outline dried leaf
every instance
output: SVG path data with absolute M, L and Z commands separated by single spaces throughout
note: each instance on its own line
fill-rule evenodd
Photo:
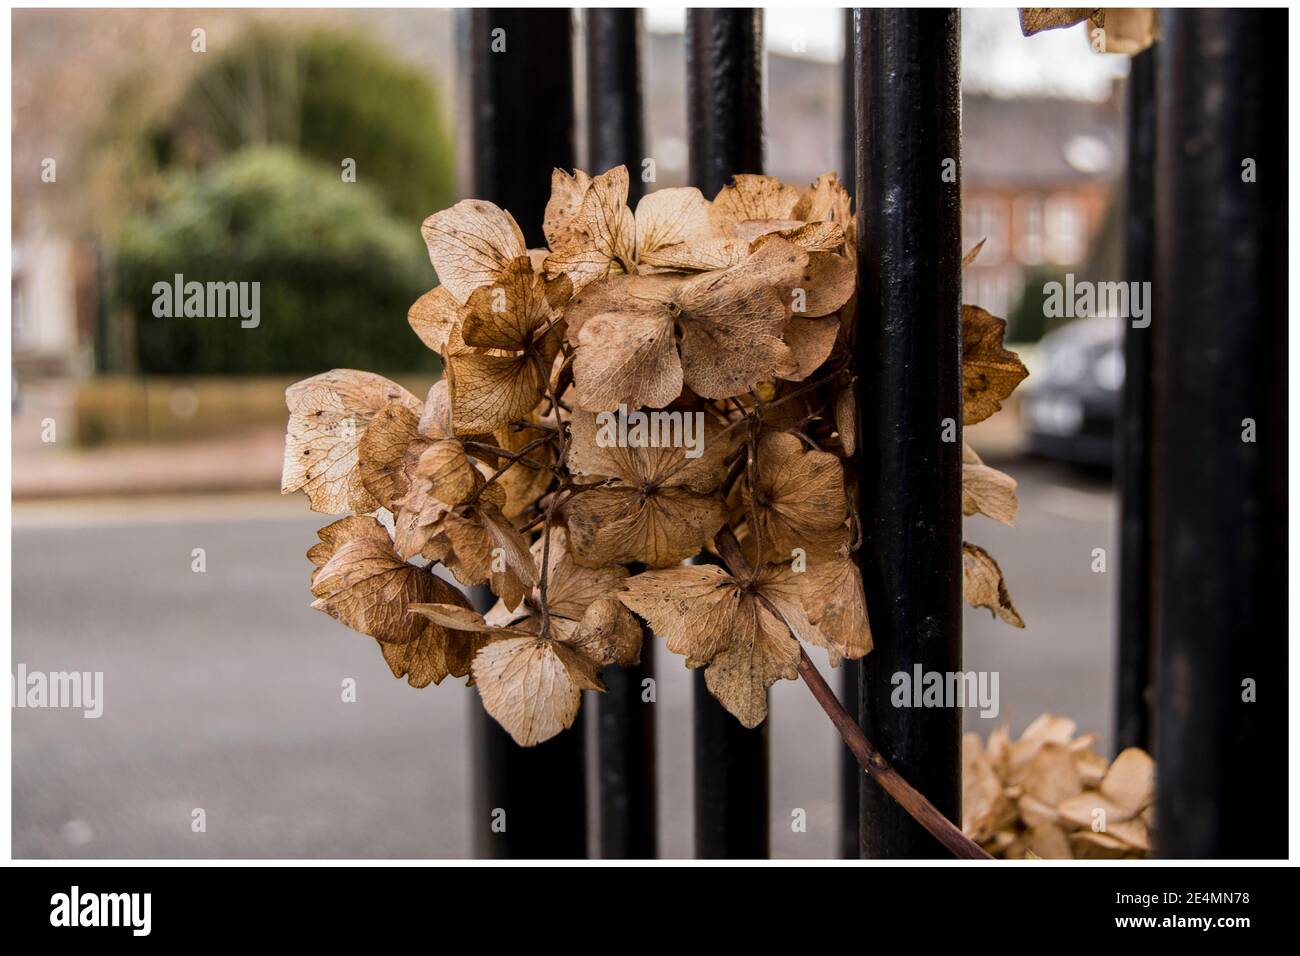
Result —
M 1009 476 L 984 464 L 972 447 L 964 443 L 963 452 L 962 490 L 963 514 L 968 516 L 980 513 L 1010 526 L 1014 526 L 1017 510 L 1017 500 L 1015 494 L 1017 482 Z
M 962 368 L 964 401 L 963 412 L 964 424 L 969 426 L 984 420 L 1001 408 L 1001 403 L 1029 373 L 1017 355 L 1002 346 L 1007 322 L 974 305 L 963 305 L 963 329 Z
M 521 231 L 509 213 L 484 200 L 466 199 L 447 209 L 428 217 L 422 225 L 422 234 L 428 248 L 429 256 L 442 284 L 459 303 L 465 303 L 476 289 L 495 281 L 498 274 L 513 260 L 527 256 L 527 248 Z
M 989 608 L 995 615 L 1013 626 L 1023 628 L 1024 623 L 1012 601 L 1000 569 L 995 560 L 983 549 L 971 543 L 963 542 L 963 594 L 966 601 L 974 607 Z
M 1019 12 L 1022 34 L 1027 37 L 1046 30 L 1071 27 L 1085 20 L 1091 20 L 1097 27 L 1105 23 L 1105 12 L 1099 8 L 1020 8 Z
M 373 415 L 394 400 L 418 412 L 421 404 L 412 394 L 380 375 L 338 368 L 294 384 L 285 391 L 290 415 L 287 429 L 281 492 L 306 491 L 313 511 L 335 514 L 372 511 L 379 505 L 365 488 L 358 471 L 358 446 Z
M 795 575 L 803 605 L 811 621 L 825 638 L 833 666 L 842 659 L 856 660 L 864 656 L 873 648 L 873 643 L 861 575 L 856 562 L 845 551 L 830 559 L 811 563 L 804 572 Z
M 573 365 L 577 406 L 588 411 L 615 410 L 621 405 L 631 408 L 662 408 L 677 399 L 683 388 L 683 371 L 677 348 L 673 318 L 666 308 L 657 315 L 601 314 L 585 322 L 578 337 L 579 348 Z
M 752 497 L 759 528 L 763 536 L 766 560 L 780 562 L 789 561 L 798 548 L 808 556 L 832 557 L 841 544 L 842 531 L 848 516 L 848 504 L 844 488 L 844 474 L 839 459 L 830 453 L 806 450 L 798 437 L 787 432 L 769 432 L 759 441 L 757 466 L 758 482 L 756 489 L 744 488 L 744 502 L 748 510 Z
M 767 689 L 778 679 L 795 679 L 800 650 L 787 621 L 818 645 L 823 642 L 798 602 L 797 587 L 788 568 L 765 567 L 749 588 L 718 566 L 703 565 L 645 572 L 629 579 L 621 601 L 649 623 L 654 633 L 666 638 L 668 650 L 686 656 L 688 666 L 707 666 L 704 680 L 711 693 L 746 727 L 754 728 L 767 716 Z
M 783 340 L 789 348 L 796 364 L 796 370 L 783 377 L 790 381 L 803 381 L 815 372 L 827 359 L 834 348 L 840 328 L 839 315 L 832 315 L 822 318 L 806 318 L 795 315 L 787 325 Z
M 576 477 L 606 482 L 605 486 L 580 492 L 565 504 L 565 516 L 573 551 L 585 562 L 599 565 L 641 562 L 653 567 L 670 566 L 696 554 L 726 519 L 722 501 L 713 493 L 726 475 L 725 456 L 735 436 L 719 437 L 719 428 L 706 417 L 701 458 L 687 459 L 685 447 L 618 447 L 614 435 L 598 436 L 602 428 L 591 413 L 575 411 L 571 421 L 572 441 L 567 465 Z
M 801 198 L 798 190 L 772 177 L 746 174 L 733 176 L 733 182 L 720 190 L 709 209 L 710 218 L 716 234 L 725 236 L 736 235 L 736 227 L 748 220 L 791 220 L 795 218 L 794 211 Z
M 814 318 L 829 315 L 836 312 L 846 304 L 856 290 L 856 272 L 852 263 L 846 257 L 828 252 L 810 252 L 808 256 L 808 263 L 797 287 L 804 290 L 806 297 L 803 310 L 798 314 L 805 318 Z
M 546 271 L 550 274 L 567 273 L 576 292 L 592 281 L 615 273 L 635 271 L 636 222 L 627 205 L 629 181 L 626 166 L 619 166 L 593 178 L 587 186 L 577 213 L 569 222 L 559 245 L 552 243 L 552 253 L 546 260 Z
M 751 252 L 750 243 L 744 239 L 729 237 L 714 237 L 683 242 L 675 245 L 655 249 L 641 255 L 639 262 L 640 266 L 685 272 L 711 271 L 725 269 L 743 262 Z
M 644 196 L 638 203 L 635 215 L 636 254 L 639 262 L 662 249 L 683 243 L 709 239 L 712 235 L 707 202 L 696 187 L 664 188 Z
M 585 655 L 557 640 L 537 637 L 509 637 L 493 641 L 480 650 L 473 662 L 472 673 L 486 711 L 507 730 L 518 745 L 528 747 L 545 741 L 571 726 L 579 710 L 582 690 L 604 690 L 593 663 Z
M 766 244 L 741 264 L 726 270 L 699 275 L 682 285 L 677 298 L 684 382 L 694 393 L 710 400 L 742 395 L 763 380 L 795 373 L 799 367 L 782 337 L 790 312 L 791 294 L 807 267 L 809 254 L 782 239 Z
M 408 310 L 408 322 L 422 342 L 431 349 L 440 353 L 445 350 L 452 330 L 460 318 L 460 305 L 445 286 L 440 285 L 422 295 Z
M 322 544 L 312 548 L 308 555 L 317 568 L 312 577 L 313 608 L 321 610 L 353 629 L 383 642 L 404 644 L 432 632 L 432 624 L 407 615 L 410 604 L 431 602 L 461 605 L 466 603 L 459 591 L 427 570 L 402 561 L 395 552 L 387 531 L 371 517 L 346 517 L 318 531 Z M 444 642 L 447 636 L 439 632 L 434 637 Z
M 553 169 L 551 192 L 544 214 L 543 230 L 548 246 L 552 249 L 564 248 L 581 241 L 581 234 L 574 224 L 579 212 L 583 198 L 592 178 L 582 170 L 575 170 L 572 176 L 560 169 Z

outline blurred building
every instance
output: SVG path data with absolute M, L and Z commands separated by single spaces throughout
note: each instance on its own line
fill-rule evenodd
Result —
M 1122 99 L 1116 94 L 1103 103 L 1044 97 L 1001 98 L 968 94 L 963 97 L 963 243 L 967 250 L 982 238 L 986 241 L 979 255 L 964 275 L 965 299 L 1004 317 L 1016 306 L 1027 277 L 1032 273 L 1072 271 L 1084 265 L 1092 242 L 1100 231 L 1115 180 L 1124 162 Z

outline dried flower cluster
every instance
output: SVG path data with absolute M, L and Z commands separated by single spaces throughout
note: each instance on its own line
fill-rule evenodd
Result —
M 466 200 L 425 220 L 422 231 L 440 284 L 414 304 L 408 320 L 421 341 L 441 354 L 447 374 L 422 401 L 379 375 L 337 369 L 291 386 L 283 491 L 305 490 L 315 511 L 349 515 L 321 530 L 312 552 L 314 606 L 377 641 L 394 674 L 419 688 L 451 676 L 470 678 L 488 712 L 524 747 L 544 741 L 572 724 L 584 689 L 601 690 L 600 669 L 638 661 L 643 621 L 692 667 L 702 667 L 710 691 L 747 727 L 765 719 L 770 684 L 795 677 L 801 641 L 824 648 L 833 663 L 866 655 L 872 640 L 855 551 L 860 543 L 851 464 L 858 450 L 849 345 L 857 312 L 854 225 L 848 194 L 832 173 L 801 190 L 766 176 L 738 176 L 710 202 L 695 188 L 658 189 L 628 209 L 628 171 L 622 166 L 598 176 L 556 170 L 543 226 L 549 249 L 529 249 L 512 215 L 487 201 Z M 963 331 L 965 423 L 992 415 L 1026 373 L 1017 357 L 1002 347 L 1004 321 L 966 306 Z M 963 509 L 1012 522 L 1015 483 L 965 451 Z M 965 546 L 967 599 L 1022 627 L 996 564 L 985 552 Z M 487 583 L 499 601 L 486 616 L 472 610 L 439 569 L 465 586 Z
M 1153 8 L 1019 8 L 1022 35 L 1029 36 L 1047 30 L 1071 27 L 1082 22 L 1087 22 L 1089 43 L 1096 52 L 1135 55 L 1150 47 L 1159 37 L 1158 9 Z
M 1045 713 L 1029 725 L 1018 740 L 1012 741 L 1005 727 L 991 733 L 985 746 L 977 733 L 966 733 L 963 740 L 963 830 L 996 858 L 1103 859 L 1138 858 L 1148 855 L 1153 825 L 1154 761 L 1140 748 L 1127 748 L 1110 764 L 1093 749 L 1096 734 L 1075 737 L 1076 723 L 1063 717 Z

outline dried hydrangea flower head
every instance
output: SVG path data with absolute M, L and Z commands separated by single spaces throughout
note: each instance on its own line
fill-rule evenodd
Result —
M 311 553 L 315 606 L 377 641 L 393 673 L 417 687 L 460 676 L 477 688 L 485 708 L 523 746 L 536 745 L 573 725 L 584 690 L 601 690 L 600 669 L 637 662 L 644 633 L 635 613 L 690 667 L 704 667 L 708 689 L 747 727 L 765 719 L 770 684 L 796 676 L 803 644 L 824 649 L 833 665 L 869 653 L 873 641 L 855 553 L 861 541 L 852 486 L 857 442 L 849 345 L 857 311 L 855 230 L 849 196 L 833 173 L 801 189 L 767 176 L 738 176 L 710 200 L 692 188 L 658 190 L 628 209 L 628 171 L 622 166 L 597 175 L 556 170 L 542 228 L 550 248 L 530 250 L 510 212 L 473 198 L 430 216 L 421 228 L 439 284 L 410 307 L 408 322 L 421 341 L 440 355 L 447 374 L 422 401 L 383 377 L 347 369 L 328 372 L 290 387 L 283 491 L 305 490 L 314 510 L 344 517 L 325 528 Z M 966 422 L 991 415 L 1026 373 L 1002 344 L 1005 323 L 969 306 L 963 316 Z M 1009 523 L 1015 516 L 1014 482 L 967 452 L 963 468 L 963 510 Z M 967 545 L 967 597 L 1020 625 L 997 565 L 981 549 Z M 488 585 L 498 600 L 486 616 L 472 609 L 450 581 Z

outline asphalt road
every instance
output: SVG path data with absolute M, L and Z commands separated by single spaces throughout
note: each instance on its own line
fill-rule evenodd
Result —
M 13 534 L 13 661 L 32 671 L 103 671 L 104 710 L 97 720 L 72 709 L 13 709 L 13 852 L 16 857 L 245 858 L 463 857 L 469 855 L 470 707 L 479 707 L 475 692 L 452 682 L 418 691 L 392 678 L 374 643 L 309 608 L 307 549 L 322 522 L 301 500 L 253 496 L 16 505 Z M 1015 631 L 977 610 L 965 615 L 966 668 L 999 671 L 1001 715 L 982 721 L 967 710 L 967 726 L 986 732 L 1007 717 L 1017 731 L 1044 709 L 1069 714 L 1109 745 L 1116 566 L 1113 500 L 1107 487 L 1041 462 L 1006 465 L 1021 482 L 1020 527 L 1009 530 L 982 518 L 967 519 L 967 537 L 998 557 L 1028 628 Z M 779 857 L 822 857 L 834 853 L 840 743 L 800 683 L 781 682 L 772 701 L 772 850 Z M 689 674 L 662 651 L 658 690 L 661 856 L 691 853 Z M 1093 548 L 1107 549 L 1109 573 L 1092 572 Z M 806 811 L 807 832 L 793 832 L 793 810 Z M 192 571 L 194 548 L 205 549 L 206 572 Z M 356 702 L 342 700 L 342 681 L 356 681 Z M 206 830 L 193 830 L 194 810 L 202 808 Z

